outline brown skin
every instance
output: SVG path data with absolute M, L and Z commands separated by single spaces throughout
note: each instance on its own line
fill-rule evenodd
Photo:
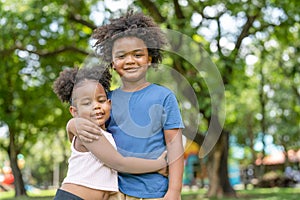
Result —
M 122 85 L 121 89 L 124 91 L 131 91 L 129 92 L 137 91 L 145 87 L 150 84 L 146 79 L 146 75 L 148 68 L 151 64 L 152 58 L 149 56 L 147 47 L 144 42 L 140 39 L 136 37 L 125 37 L 117 39 L 115 42 L 112 49 L 113 67 L 120 76 L 122 81 Z M 164 134 L 166 142 L 168 155 L 169 165 L 169 187 L 167 192 L 163 200 L 177 200 L 181 199 L 182 178 L 183 174 L 184 162 L 183 154 L 184 152 L 182 142 L 182 134 L 181 129 L 173 129 L 169 130 L 164 130 Z
M 149 84 L 146 79 L 146 75 L 148 68 L 151 64 L 152 59 L 148 54 L 147 47 L 141 39 L 134 37 L 123 37 L 125 38 L 120 38 L 115 41 L 112 51 L 113 60 L 112 64 L 114 69 L 119 75 L 122 81 L 122 85 L 121 89 L 125 91 L 136 91 L 141 89 Z
M 107 97 L 103 86 L 98 83 L 98 81 L 92 80 L 86 80 L 74 88 L 72 98 L 73 105 L 70 107 L 70 111 L 73 117 L 79 119 L 84 119 L 105 130 L 105 121 L 110 117 L 111 101 Z M 165 167 L 166 165 L 165 159 L 166 153 L 164 153 L 156 160 L 149 160 L 137 158 L 121 156 L 105 137 L 101 137 L 101 138 L 90 143 L 87 143 L 76 138 L 74 146 L 77 151 L 84 152 L 91 151 L 93 154 L 109 167 L 116 169 L 118 171 L 132 173 L 145 173 L 155 171 Z M 107 191 L 97 190 L 75 184 L 66 183 L 61 186 L 61 189 L 72 193 L 84 199 L 107 200 L 111 192 Z M 74 135 L 69 131 L 69 137 L 73 139 Z
M 145 44 L 141 39 L 134 37 L 123 37 L 125 38 L 120 38 L 115 41 L 112 52 L 113 62 L 113 67 L 120 76 L 122 80 L 122 90 L 127 91 L 136 91 L 141 89 L 145 87 L 149 84 L 146 80 L 146 74 L 149 67 L 151 63 L 151 58 L 148 54 L 148 51 Z M 182 135 L 181 129 L 174 129 L 170 130 L 165 130 L 164 133 L 165 138 L 168 152 L 169 168 L 169 187 L 167 192 L 163 200 L 180 200 L 181 198 L 182 177 L 183 173 L 184 160 L 183 156 Z

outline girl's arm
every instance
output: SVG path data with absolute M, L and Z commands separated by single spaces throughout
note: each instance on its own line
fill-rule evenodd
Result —
M 133 157 L 124 157 L 119 153 L 117 151 L 112 145 L 104 136 L 99 139 L 95 140 L 92 142 L 87 142 L 81 141 L 85 147 L 95 155 L 95 156 L 109 167 L 115 169 L 116 171 L 135 174 L 154 172 L 167 166 L 166 158 L 166 151 L 157 159 L 153 160 L 149 159 L 145 159 Z
M 86 119 L 82 118 L 73 118 L 69 120 L 67 126 L 67 130 L 70 140 L 74 135 L 78 137 L 85 147 L 90 151 L 100 160 L 108 166 L 118 171 L 128 173 L 142 173 L 155 172 L 167 166 L 165 159 L 166 154 L 162 154 L 157 160 L 153 160 L 131 157 L 124 157 L 119 153 L 117 151 L 105 137 L 98 138 L 102 135 L 101 130 L 98 126 Z M 167 174 L 159 172 L 163 175 Z

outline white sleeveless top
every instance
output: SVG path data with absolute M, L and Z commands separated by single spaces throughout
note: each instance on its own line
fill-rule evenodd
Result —
M 71 148 L 72 152 L 68 162 L 69 162 L 67 175 L 62 183 L 70 183 L 85 186 L 89 188 L 100 190 L 109 191 L 118 191 L 118 175 L 116 171 L 106 166 L 90 152 L 79 152 L 74 148 L 74 144 L 76 137 L 73 137 Z M 102 130 L 103 134 L 110 143 L 116 148 L 115 142 L 111 134 Z

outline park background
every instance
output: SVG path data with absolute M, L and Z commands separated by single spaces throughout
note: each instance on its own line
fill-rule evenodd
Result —
M 183 182 L 184 186 L 183 193 L 192 195 L 199 194 L 208 197 L 242 197 L 245 191 L 254 191 L 258 188 L 268 188 L 269 193 L 281 199 L 282 190 L 273 188 L 288 188 L 288 193 L 295 197 L 300 193 L 297 187 L 299 183 L 300 139 L 300 52 L 299 30 L 300 26 L 299 2 L 295 0 L 284 1 L 280 0 L 230 0 L 225 2 L 216 0 L 131 1 L 131 0 L 100 1 L 90 0 L 46 0 L 42 1 L 32 0 L 0 0 L 0 25 L 1 29 L 0 56 L 0 169 L 1 178 L 0 199 L 9 190 L 13 196 L 33 195 L 45 189 L 56 189 L 65 175 L 70 151 L 65 126 L 70 116 L 67 105 L 61 103 L 52 91 L 52 85 L 61 70 L 67 67 L 81 66 L 87 62 L 93 62 L 93 52 L 90 37 L 94 28 L 108 22 L 109 18 L 118 17 L 129 8 L 150 15 L 164 29 L 176 31 L 189 39 L 180 38 L 172 43 L 172 51 L 167 52 L 161 68 L 171 69 L 166 72 L 154 74 L 152 78 L 176 91 L 186 128 L 183 133 L 186 137 L 186 164 Z M 222 81 L 223 90 L 210 90 L 219 75 Z M 212 148 L 203 145 L 209 136 L 213 136 Z M 216 68 L 218 73 L 211 76 L 209 68 Z M 188 56 L 179 52 L 181 48 L 188 53 L 193 52 Z M 193 91 L 192 99 L 187 92 L 191 87 Z M 119 80 L 114 80 L 113 87 L 117 87 Z M 162 73 L 164 77 L 155 77 Z M 13 174 L 14 184 L 10 184 L 12 180 Z

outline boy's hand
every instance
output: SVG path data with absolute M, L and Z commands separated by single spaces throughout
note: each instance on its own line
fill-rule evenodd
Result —
M 73 118 L 71 119 L 70 119 L 67 125 L 67 132 L 79 137 L 79 139 L 85 142 L 92 142 L 100 138 L 98 137 L 102 135 L 101 128 L 92 122 L 86 119 L 82 118 Z
M 181 191 L 174 190 L 170 189 L 169 188 L 166 194 L 163 199 L 164 200 L 181 200 Z

